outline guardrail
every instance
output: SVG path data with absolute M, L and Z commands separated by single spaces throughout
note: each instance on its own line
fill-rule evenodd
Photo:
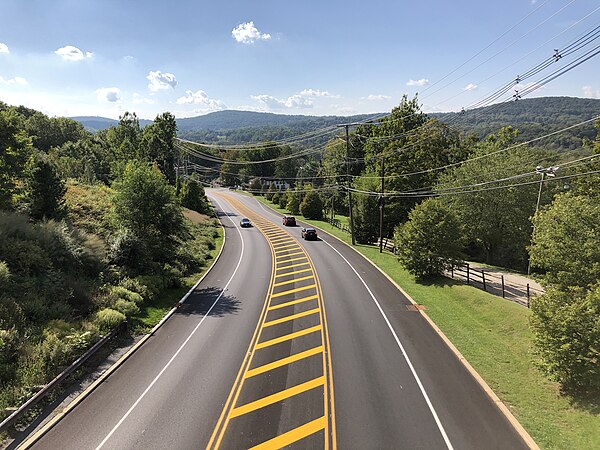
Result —
M 111 339 L 117 334 L 122 331 L 122 327 L 127 325 L 125 323 L 119 326 L 103 337 L 67 368 L 53 379 L 22 405 L 3 420 L 0 424 L 0 433 L 9 431 L 16 423 L 22 417 L 32 408 L 37 405 L 40 401 L 54 390 L 71 374 L 79 368 L 94 354 L 99 350 Z

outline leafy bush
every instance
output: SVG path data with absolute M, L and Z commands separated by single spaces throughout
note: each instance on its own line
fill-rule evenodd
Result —
M 119 283 L 120 286 L 128 290 L 138 294 L 144 299 L 149 299 L 152 295 L 148 287 L 141 283 L 139 279 L 124 277 Z
M 116 302 L 119 300 L 124 300 L 138 305 L 143 303 L 144 301 L 143 297 L 139 294 L 135 292 L 129 290 L 122 286 L 112 286 L 109 291 L 109 296 L 112 301 Z
M 272 197 L 271 199 L 272 203 L 277 204 L 279 204 L 280 195 L 279 192 L 275 192 Z
M 292 214 L 299 214 L 300 212 L 300 203 L 299 194 L 295 191 L 289 191 L 287 197 L 288 201 L 287 199 L 286 209 Z
M 107 257 L 109 263 L 116 265 L 133 269 L 142 270 L 148 266 L 148 251 L 146 243 L 137 235 L 132 231 L 123 227 L 112 237 Z
M 140 313 L 140 310 L 136 303 L 122 299 L 118 299 L 113 305 L 113 309 L 123 314 L 129 318 L 136 314 Z
M 323 204 L 321 199 L 317 191 L 310 190 L 305 196 L 300 206 L 300 211 L 304 217 L 308 219 L 319 220 L 323 218 Z
M 5 261 L 0 261 L 0 286 L 4 284 L 9 282 L 11 275 L 9 268 Z
M 184 182 L 181 191 L 180 197 L 182 206 L 206 215 L 210 210 L 204 189 L 198 180 L 194 176 Z
M 441 275 L 454 264 L 459 263 L 461 255 L 460 234 L 460 226 L 456 216 L 437 199 L 429 199 L 418 205 L 409 213 L 409 221 L 396 227 L 395 240 L 398 258 L 408 271 L 418 278 L 424 278 Z
M 574 288 L 568 291 L 562 291 L 552 288 L 547 289 L 544 295 L 532 299 L 531 306 L 532 312 L 531 323 L 535 338 L 536 350 L 541 359 L 540 364 L 543 370 L 561 384 L 564 391 L 578 393 L 592 393 L 597 396 L 600 392 L 600 282 L 586 293 L 582 288 Z
M 284 191 L 280 194 L 278 203 L 280 208 L 285 209 L 288 201 L 288 197 L 289 189 L 288 191 Z
M 126 321 L 126 316 L 122 313 L 113 309 L 109 308 L 104 308 L 97 312 L 95 318 L 95 322 L 101 331 L 105 333 L 110 331 L 118 326 L 122 323 Z

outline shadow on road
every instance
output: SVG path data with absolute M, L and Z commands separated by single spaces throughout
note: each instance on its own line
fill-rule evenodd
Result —
M 216 287 L 207 287 L 202 289 L 195 291 L 183 305 L 178 309 L 177 314 L 191 315 L 194 314 L 206 315 L 223 289 Z M 210 312 L 210 316 L 222 317 L 228 314 L 236 314 L 240 308 L 240 300 L 232 296 L 222 295 L 217 303 Z

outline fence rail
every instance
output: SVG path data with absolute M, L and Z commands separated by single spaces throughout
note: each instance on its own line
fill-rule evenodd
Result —
M 350 229 L 348 225 L 343 224 L 340 220 L 334 218 L 334 219 L 327 217 L 326 220 L 329 224 L 337 228 L 347 232 L 350 233 Z
M 483 269 L 478 269 L 471 267 L 468 263 L 461 266 L 455 266 L 451 267 L 450 274 L 451 278 L 461 277 L 469 284 L 478 285 L 482 287 L 484 291 L 489 292 L 496 295 L 500 295 L 504 298 L 508 299 L 523 305 L 529 307 L 531 296 L 544 293 L 543 291 L 532 286 L 528 283 L 522 284 L 512 281 L 508 283 L 503 274 L 499 274 Z

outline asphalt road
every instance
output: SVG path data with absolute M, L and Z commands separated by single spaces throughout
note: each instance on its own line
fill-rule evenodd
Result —
M 222 257 L 181 309 L 131 357 L 33 446 L 46 449 L 272 448 L 411 449 L 510 449 L 527 448 L 515 430 L 434 330 L 388 279 L 347 246 L 321 232 L 319 241 L 304 242 L 300 237 L 300 227 L 282 227 L 280 216 L 248 196 L 224 191 L 209 191 L 226 230 L 226 241 Z M 242 216 L 250 217 L 255 227 L 243 229 L 237 227 Z

